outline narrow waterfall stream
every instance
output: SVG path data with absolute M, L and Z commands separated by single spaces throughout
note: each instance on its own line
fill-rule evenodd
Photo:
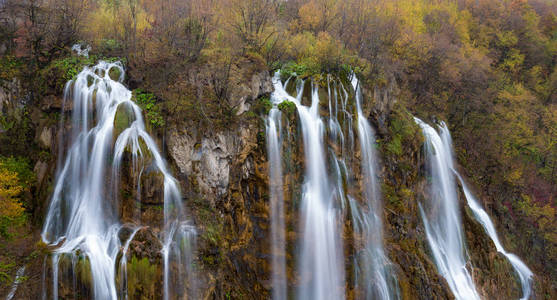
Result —
M 162 176 L 164 222 L 158 225 L 162 231 L 159 236 L 162 246 L 162 254 L 164 263 L 163 294 L 165 299 L 173 298 L 183 294 L 193 285 L 191 265 L 195 229 L 186 216 L 177 182 L 170 174 L 155 142 L 146 131 L 140 108 L 131 100 L 132 94 L 123 84 L 124 68 L 119 62 L 111 63 L 100 61 L 95 67 L 87 67 L 65 86 L 64 105 L 71 105 L 72 110 L 71 123 L 67 152 L 60 159 L 54 190 L 42 232 L 42 240 L 55 248 L 52 257 L 52 299 L 58 299 L 59 263 L 62 257 L 68 257 L 74 266 L 77 261 L 87 261 L 90 267 L 92 290 L 95 299 L 126 299 L 125 287 L 117 288 L 117 273 L 125 277 L 126 252 L 131 241 L 141 225 L 139 218 L 134 218 L 132 224 L 123 224 L 120 214 L 121 204 L 119 195 L 124 157 L 131 157 L 131 175 L 137 189 L 141 191 L 141 177 L 149 173 Z M 142 202 L 138 192 L 137 206 Z M 65 141 L 61 141 L 60 148 L 64 148 Z M 125 278 L 120 283 L 126 282 Z
M 450 140 L 445 136 L 440 136 L 435 129 L 419 119 L 414 119 L 422 129 L 426 141 L 425 145 L 428 176 L 430 176 L 429 192 L 430 198 L 421 207 L 427 237 L 438 271 L 446 280 L 455 297 L 462 300 L 480 299 L 473 280 L 468 268 L 468 262 L 465 245 L 455 180 L 452 172 L 453 168 L 453 163 Z M 443 122 L 440 127 L 445 127 Z
M 269 180 L 271 218 L 271 241 L 272 261 L 271 265 L 272 269 L 272 298 L 275 300 L 283 300 L 287 299 L 286 275 L 285 248 L 286 243 L 285 236 L 284 209 L 283 187 L 280 144 L 281 112 L 274 106 L 269 113 L 266 126 L 267 146 L 269 165 Z
M 375 151 L 376 144 L 375 135 L 361 108 L 362 94 L 358 79 L 353 75 L 352 82 L 355 94 L 358 124 L 358 134 L 361 153 L 361 167 L 364 190 L 363 195 L 366 201 L 363 209 L 354 208 L 352 212 L 355 233 L 364 237 L 364 248 L 358 256 L 356 264 L 359 268 L 361 274 L 357 274 L 357 284 L 362 286 L 365 299 L 399 299 L 396 277 L 392 274 L 390 269 L 391 263 L 384 253 L 383 244 L 383 224 L 382 215 L 383 209 L 379 184 L 377 180 L 378 160 Z M 354 206 L 352 201 L 350 206 Z
M 342 299 L 346 298 L 345 273 L 354 272 L 348 288 L 353 289 L 356 299 L 399 299 L 396 277 L 392 272 L 389 260 L 383 251 L 382 207 L 377 174 L 377 158 L 374 150 L 375 140 L 373 132 L 360 107 L 361 92 L 355 77 L 348 91 L 340 80 L 327 76 L 328 103 L 320 99 L 320 87 L 317 83 L 292 77 L 283 84 L 278 71 L 273 78 L 274 90 L 271 97 L 273 106 L 267 119 L 267 143 L 269 163 L 271 206 L 271 223 L 273 299 L 286 299 L 287 287 L 283 277 L 286 271 L 284 255 L 284 206 L 281 144 L 282 114 L 278 106 L 286 100 L 295 105 L 300 124 L 305 164 L 299 212 L 301 237 L 299 244 L 300 253 L 296 253 L 297 271 L 300 277 L 296 293 L 297 299 Z M 345 260 L 342 221 L 350 215 L 355 245 L 349 245 L 354 253 L 352 269 L 345 269 Z M 361 165 L 361 194 L 347 186 L 347 181 L 356 184 L 353 164 Z M 357 158 L 354 150 L 355 140 L 352 121 L 356 114 L 358 118 L 358 136 L 361 154 L 361 162 Z M 309 106 L 302 104 L 305 91 L 311 101 Z M 324 102 L 328 104 L 328 115 L 322 111 Z M 286 89 L 295 85 L 295 91 L 292 96 Z
M 10 300 L 14 297 L 17 290 L 19 284 L 21 280 L 25 273 L 25 266 L 23 266 L 18 269 L 16 273 L 16 276 L 8 294 L 6 297 L 6 300 Z
M 497 251 L 504 255 L 512 265 L 518 276 L 521 283 L 522 291 L 522 295 L 521 300 L 529 299 L 531 292 L 531 286 L 533 273 L 519 257 L 512 253 L 507 252 L 502 245 L 498 237 L 494 225 L 486 211 L 480 205 L 466 185 L 464 181 L 459 174 L 455 172 L 461 183 L 467 202 L 468 207 L 471 209 L 477 221 L 481 224 L 488 235 L 495 245 Z M 447 130 L 445 134 L 449 134 Z
M 496 249 L 507 258 L 516 272 L 520 281 L 522 289 L 522 300 L 529 299 L 531 293 L 532 271 L 514 254 L 506 252 L 499 239 L 494 225 L 489 216 L 476 199 L 460 175 L 453 166 L 452 149 L 452 141 L 450 133 L 446 125 L 442 123 L 439 130 L 440 134 L 430 126 L 417 118 L 416 121 L 422 128 L 427 141 L 427 147 L 433 147 L 433 153 L 428 150 L 428 160 L 435 160 L 435 164 L 444 164 L 444 166 L 437 166 L 438 169 L 443 169 L 442 173 L 439 171 L 431 173 L 435 176 L 442 174 L 452 181 L 445 180 L 444 184 L 452 188 L 456 187 L 452 173 L 460 181 L 468 206 L 472 211 L 475 218 L 482 226 L 495 245 Z M 429 221 L 424 213 L 424 218 L 429 242 L 440 270 L 449 270 L 441 272 L 449 283 L 453 283 L 451 288 L 458 299 L 467 299 L 472 296 L 478 297 L 469 274 L 465 266 L 464 260 L 454 261 L 462 257 L 453 252 L 448 254 L 447 250 L 456 251 L 454 247 L 448 249 L 445 245 L 450 236 L 443 236 L 445 240 L 438 240 L 440 230 L 431 226 L 433 221 Z M 458 211 L 458 200 L 456 197 L 452 203 L 456 206 L 450 213 L 458 212 L 450 216 L 450 220 L 459 222 L 451 224 L 454 228 L 452 232 L 461 231 Z M 441 178 L 437 179 L 432 176 L 432 184 L 436 184 Z M 451 271 L 452 266 L 457 269 Z M 448 194 L 442 194 L 443 198 Z M 438 249 L 432 249 L 435 245 Z M 463 253 L 462 249 L 457 253 Z M 459 263 L 462 267 L 458 269 Z M 445 208 L 445 212 L 450 211 Z M 449 278 L 446 276 L 454 276 Z

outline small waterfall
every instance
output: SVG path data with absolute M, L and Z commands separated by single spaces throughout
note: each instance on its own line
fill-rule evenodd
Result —
M 122 249 L 122 257 L 120 260 L 120 273 L 121 291 L 121 295 L 123 295 L 122 299 L 128 299 L 128 295 L 127 290 L 128 289 L 127 282 L 127 256 L 126 256 L 129 246 L 135 235 L 141 228 L 142 227 L 136 227 L 132 232 L 125 243 Z
M 506 252 L 499 239 L 494 225 L 489 216 L 476 199 L 460 175 L 453 166 L 452 149 L 452 141 L 450 133 L 446 125 L 443 122 L 440 127 L 440 135 L 431 127 L 419 119 L 415 118 L 416 122 L 422 127 L 428 143 L 433 146 L 434 151 L 440 151 L 443 153 L 433 154 L 440 157 L 438 161 L 445 162 L 445 169 L 442 173 L 449 176 L 444 178 L 452 178 L 451 171 L 457 177 L 461 184 L 468 206 L 472 211 L 475 218 L 481 224 L 488 235 L 495 245 L 497 251 L 504 255 L 510 262 L 517 274 L 521 283 L 523 294 L 521 300 L 529 299 L 531 292 L 531 286 L 533 273 L 516 255 Z M 466 272 L 467 277 L 455 277 L 454 280 L 466 278 L 466 284 L 473 283 L 469 277 L 467 270 L 463 268 L 461 269 Z M 473 286 L 465 286 L 462 281 L 459 291 L 464 291 L 463 287 L 468 288 L 473 288 Z M 440 242 L 430 240 L 430 246 L 437 245 Z M 426 224 L 426 230 L 429 230 L 427 220 L 424 214 L 424 220 Z M 449 261 L 449 256 L 447 255 L 444 260 Z M 466 294 L 455 294 L 455 296 L 461 296 Z M 444 253 L 445 249 L 441 249 L 440 253 Z M 458 274 L 458 272 L 452 272 L 448 274 Z M 432 249 L 435 256 L 437 251 Z M 451 217 L 452 221 L 458 219 Z M 430 238 L 430 233 L 428 233 L 428 241 Z M 436 262 L 439 260 L 436 256 Z M 456 206 L 458 202 L 456 199 Z M 455 291 L 451 285 L 454 293 Z M 435 182 L 434 178 L 431 179 Z
M 280 143 L 281 113 L 275 106 L 271 110 L 267 119 L 266 129 L 267 137 L 267 148 L 269 160 L 269 167 L 271 223 L 271 240 L 272 262 L 272 298 L 275 300 L 284 300 L 287 298 L 286 277 L 285 248 L 286 243 L 285 238 L 284 207 L 283 185 L 281 159 Z
M 72 103 L 71 129 L 67 153 L 59 157 L 60 161 L 53 193 L 42 233 L 43 241 L 56 247 L 52 256 L 53 282 L 53 298 L 57 300 L 58 288 L 58 263 L 63 256 L 78 257 L 88 260 L 92 279 L 92 290 L 96 299 L 116 299 L 120 297 L 116 285 L 117 257 L 120 252 L 125 256 L 119 235 L 124 227 L 120 221 L 118 196 L 121 164 L 125 152 L 131 154 L 133 174 L 138 188 L 143 172 L 156 172 L 162 176 L 164 188 L 164 224 L 160 224 L 162 249 L 164 264 L 164 298 L 172 294 L 180 295 L 184 292 L 188 283 L 192 278 L 190 267 L 195 229 L 186 217 L 177 182 L 168 171 L 155 142 L 146 131 L 140 108 L 131 100 L 132 94 L 122 83 L 124 76 L 123 66 L 119 62 L 111 63 L 102 61 L 93 67 L 87 67 L 66 85 L 64 104 Z M 120 114 L 126 114 L 124 129 L 116 117 Z M 136 231 L 135 230 L 124 244 L 125 251 Z M 171 263 L 177 267 L 170 270 Z
M 364 240 L 364 248 L 357 257 L 356 265 L 360 271 L 356 276 L 359 280 L 355 283 L 363 286 L 363 296 L 367 299 L 399 299 L 396 277 L 391 274 L 391 263 L 384 253 L 383 244 L 383 232 L 382 215 L 383 209 L 380 190 L 377 179 L 378 160 L 375 151 L 375 135 L 361 108 L 362 93 L 360 88 L 358 79 L 353 74 L 352 83 L 355 93 L 358 124 L 358 134 L 361 153 L 361 165 L 364 191 L 365 207 L 361 210 L 352 200 L 351 202 L 354 230 L 356 234 L 362 236 Z
M 415 118 L 416 123 L 421 127 L 426 140 L 425 147 L 427 157 L 428 175 L 430 179 L 430 197 L 424 207 L 420 206 L 428 240 L 433 256 L 439 272 L 447 281 L 451 290 L 456 298 L 464 300 L 480 299 L 475 287 L 472 277 L 467 268 L 467 259 L 461 220 L 455 180 L 452 172 L 453 166 L 450 136 L 444 135 L 440 136 L 436 130 L 421 120 Z M 446 130 L 446 126 L 442 122 L 441 131 Z
M 91 47 L 89 45 L 75 44 L 74 44 L 71 49 L 73 51 L 79 56 L 89 57 L 89 52 L 91 51 Z
M 483 227 L 486 232 L 494 243 L 498 252 L 504 255 L 512 265 L 520 280 L 523 294 L 521 300 L 529 299 L 531 292 L 531 286 L 533 273 L 522 261 L 519 257 L 514 254 L 506 252 L 498 238 L 494 225 L 489 216 L 486 212 L 480 205 L 466 185 L 464 181 L 459 174 L 455 172 L 461 183 L 468 205 L 472 211 L 475 218 Z M 448 131 L 442 133 L 445 134 L 449 134 Z
M 25 273 L 25 266 L 22 266 L 17 270 L 15 279 L 6 298 L 6 300 L 11 300 L 15 296 L 17 289 L 22 277 Z

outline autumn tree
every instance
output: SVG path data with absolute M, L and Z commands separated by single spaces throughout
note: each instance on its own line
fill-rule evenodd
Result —
M 25 218 L 24 212 L 25 212 L 19 197 L 23 191 L 23 187 L 18 183 L 18 174 L 0 166 L 0 237 L 7 238 L 11 237 L 12 233 L 11 229 L 16 228 L 24 222 Z
M 237 36 L 244 48 L 251 49 L 258 52 L 268 40 L 276 33 L 272 30 L 268 30 L 270 23 L 274 21 L 279 1 L 275 0 L 224 0 L 220 8 L 225 21 L 230 27 L 230 31 Z

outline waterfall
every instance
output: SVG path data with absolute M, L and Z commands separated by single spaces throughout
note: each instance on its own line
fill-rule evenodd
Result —
M 444 135 L 440 136 L 435 129 L 419 119 L 415 118 L 416 123 L 421 127 L 426 140 L 425 147 L 427 159 L 430 198 L 424 205 L 420 207 L 428 241 L 438 270 L 448 283 L 451 290 L 456 298 L 464 300 L 475 299 L 480 299 L 475 287 L 472 277 L 467 268 L 467 259 L 461 220 L 455 180 L 452 172 L 453 166 L 450 136 Z M 446 131 L 446 126 L 442 122 L 441 129 Z
M 300 222 L 302 229 L 301 248 L 298 260 L 298 268 L 302 282 L 297 292 L 297 297 L 301 299 L 344 299 L 344 277 L 343 248 L 340 236 L 340 211 L 336 209 L 333 197 L 333 188 L 329 180 L 326 168 L 326 157 L 324 149 L 323 137 L 325 129 L 319 114 L 319 105 L 318 86 L 311 85 L 311 106 L 302 105 L 301 100 L 302 92 L 306 81 L 299 82 L 297 98 L 290 96 L 286 91 L 280 80 L 280 74 L 278 73 L 272 78 L 275 90 L 272 95 L 272 101 L 276 105 L 284 101 L 289 101 L 294 103 L 297 109 L 301 124 L 305 157 L 305 178 L 302 188 L 300 216 Z
M 461 183 L 467 202 L 468 207 L 471 209 L 476 220 L 480 223 L 495 245 L 497 251 L 505 256 L 511 264 L 518 276 L 522 287 L 522 296 L 521 300 L 529 299 L 531 292 L 531 285 L 533 273 L 522 261 L 519 257 L 506 251 L 499 240 L 495 227 L 489 216 L 486 212 L 480 205 L 466 185 L 464 181 L 459 174 L 455 172 Z M 449 134 L 447 130 L 445 134 Z
M 440 163 L 444 163 L 443 173 L 439 172 L 438 175 L 443 174 L 444 178 L 452 180 L 447 183 L 454 188 L 452 173 L 457 177 L 461 184 L 468 206 L 472 211 L 475 218 L 482 226 L 495 245 L 497 251 L 505 256 L 511 264 L 518 276 L 522 287 L 522 296 L 521 300 L 529 299 L 531 292 L 531 285 L 533 273 L 522 261 L 519 257 L 506 251 L 499 240 L 495 227 L 488 214 L 481 206 L 467 186 L 463 179 L 453 166 L 452 149 L 452 141 L 450 133 L 446 125 L 441 122 L 440 131 L 440 135 L 431 127 L 419 119 L 415 118 L 416 121 L 422 128 L 428 144 L 432 146 L 434 151 L 441 151 L 441 153 L 433 154 Z M 460 285 L 457 291 L 464 291 L 474 287 L 467 284 L 473 284 L 465 268 L 461 269 L 466 272 L 466 277 L 458 276 L 454 277 L 453 282 L 459 279 L 466 279 L 466 282 L 456 283 Z M 430 241 L 435 237 L 428 232 L 428 239 L 431 247 L 438 245 L 440 241 Z M 455 249 L 451 248 L 440 247 L 439 252 L 432 248 L 434 255 L 442 254 L 447 249 Z M 446 257 L 435 257 L 436 261 L 449 261 L 451 256 L 447 255 Z M 464 300 L 472 294 L 457 294 L 451 284 L 451 288 L 457 297 L 465 296 Z M 424 221 L 426 224 L 426 230 L 430 231 L 427 220 L 424 214 Z M 448 269 L 451 265 L 440 266 L 438 262 L 438 268 Z M 451 219 L 460 223 L 459 219 L 455 218 L 459 214 L 455 214 Z M 459 272 L 450 272 L 448 276 L 453 276 Z M 435 185 L 436 179 L 432 178 Z M 458 200 L 456 200 L 455 205 L 458 205 Z M 462 230 L 458 229 L 459 233 Z
M 127 256 L 126 256 L 129 246 L 135 235 L 141 228 L 142 227 L 136 227 L 132 232 L 125 243 L 122 249 L 122 257 L 120 261 L 120 266 L 121 274 L 120 272 L 121 288 L 121 295 L 123 295 L 122 299 L 128 299 L 127 288 Z
M 120 235 L 124 226 L 120 221 L 118 194 L 120 183 L 119 173 L 124 153 L 131 153 L 133 174 L 138 188 L 142 173 L 155 172 L 163 177 L 164 189 L 164 221 L 160 235 L 164 264 L 164 299 L 170 295 L 183 293 L 187 281 L 191 279 L 191 271 L 188 265 L 191 261 L 195 229 L 186 216 L 177 182 L 170 174 L 155 142 L 146 131 L 140 108 L 131 100 L 132 94 L 122 83 L 124 76 L 124 69 L 120 62 L 111 63 L 100 61 L 95 67 L 86 67 L 66 85 L 64 104 L 72 103 L 71 130 L 68 143 L 69 147 L 64 157 L 60 157 L 54 189 L 42 233 L 42 241 L 56 247 L 52 256 L 53 282 L 53 298 L 57 300 L 58 288 L 58 264 L 62 256 L 78 257 L 89 260 L 92 282 L 92 290 L 96 299 L 116 299 L 121 296 L 116 287 L 117 258 L 119 253 L 126 259 L 125 251 L 136 231 L 129 235 L 123 250 Z M 125 128 L 115 126 L 118 114 L 126 114 Z M 170 270 L 171 263 L 177 267 Z
M 272 298 L 275 300 L 283 300 L 287 299 L 286 280 L 285 251 L 285 244 L 284 203 L 282 173 L 280 143 L 280 131 L 276 131 L 281 128 L 281 112 L 274 106 L 270 112 L 266 123 L 267 143 L 267 148 L 269 159 L 269 170 L 271 214 L 271 240 L 272 262 Z
M 375 151 L 375 135 L 361 108 L 362 93 L 360 88 L 358 79 L 353 74 L 352 83 L 355 93 L 357 113 L 358 133 L 361 155 L 362 183 L 364 188 L 363 195 L 366 201 L 363 209 L 358 209 L 354 202 L 351 202 L 354 229 L 355 233 L 363 237 L 364 241 L 364 248 L 358 256 L 356 264 L 361 272 L 356 276 L 359 280 L 358 284 L 363 285 L 363 296 L 367 299 L 398 299 L 398 289 L 396 277 L 391 274 L 391 263 L 384 253 L 383 244 L 383 232 L 382 215 L 383 209 L 377 177 L 378 161 Z
M 361 93 L 357 80 L 354 75 L 350 93 L 340 80 L 329 75 L 326 79 L 328 102 L 320 101 L 319 83 L 308 80 L 302 80 L 292 77 L 283 84 L 278 71 L 273 78 L 274 90 L 271 96 L 273 107 L 270 111 L 266 123 L 270 182 L 272 291 L 273 299 L 286 299 L 285 264 L 285 242 L 284 199 L 281 146 L 283 142 L 281 135 L 282 130 L 280 104 L 286 101 L 293 102 L 299 118 L 304 154 L 304 179 L 301 190 L 299 229 L 300 229 L 299 252 L 295 253 L 297 262 L 298 284 L 296 298 L 301 299 L 345 299 L 345 273 L 352 271 L 354 280 L 348 288 L 353 288 L 356 299 L 399 299 L 398 283 L 391 269 L 391 264 L 384 252 L 383 245 L 382 206 L 377 171 L 379 165 L 375 150 L 376 145 L 373 130 L 360 109 Z M 342 224 L 349 215 L 352 226 L 354 244 L 349 244 L 353 265 L 345 265 L 344 238 L 346 238 Z M 361 153 L 361 161 L 356 156 L 352 119 L 355 114 L 358 118 L 358 136 Z M 360 165 L 362 181 L 357 182 L 354 165 Z M 287 92 L 287 87 L 296 85 L 295 94 L 291 95 Z M 302 103 L 303 95 L 309 96 L 311 103 L 307 105 Z M 352 184 L 361 186 L 361 194 L 350 188 Z M 328 104 L 328 113 L 319 109 Z
M 24 275 L 25 271 L 25 266 L 23 266 L 19 268 L 16 273 L 16 276 L 8 294 L 6 297 L 6 300 L 11 300 L 15 296 L 18 286 Z

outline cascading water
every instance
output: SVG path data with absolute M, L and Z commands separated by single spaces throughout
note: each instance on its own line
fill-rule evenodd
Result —
M 280 144 L 281 112 L 274 106 L 270 111 L 267 121 L 266 127 L 267 139 L 267 148 L 269 159 L 269 170 L 271 213 L 271 240 L 272 262 L 272 298 L 275 300 L 283 300 L 287 298 L 285 257 L 285 244 L 284 203 L 282 173 Z
M 24 275 L 25 271 L 25 266 L 23 266 L 18 269 L 16 273 L 16 276 L 13 283 L 11 288 L 10 291 L 6 297 L 6 300 L 10 300 L 14 297 L 17 290 L 18 286 Z
M 363 116 L 360 106 L 361 94 L 357 81 L 354 76 L 353 94 L 348 92 L 340 80 L 327 76 L 328 108 L 328 123 L 323 122 L 320 110 L 319 88 L 317 84 L 292 77 L 283 84 L 280 79 L 280 73 L 276 73 L 273 80 L 275 90 L 271 96 L 273 106 L 267 119 L 267 144 L 269 163 L 271 207 L 271 223 L 273 299 L 286 299 L 285 264 L 283 189 L 281 145 L 284 141 L 281 137 L 281 111 L 277 108 L 283 101 L 291 101 L 296 107 L 302 132 L 305 165 L 304 170 L 305 179 L 301 189 L 300 224 L 302 235 L 300 239 L 300 252 L 297 256 L 299 280 L 297 299 L 345 299 L 345 273 L 342 223 L 347 215 L 351 216 L 355 243 L 353 264 L 355 297 L 359 299 L 395 299 L 399 298 L 397 281 L 390 268 L 391 264 L 383 251 L 382 219 L 382 207 L 377 175 L 377 158 L 374 150 L 375 140 L 371 126 Z M 357 163 L 354 154 L 354 137 L 352 122 L 354 114 L 358 115 L 358 135 L 361 151 L 362 202 L 348 192 L 348 184 L 355 182 L 352 164 Z M 307 84 L 311 84 L 309 95 L 311 99 L 311 106 L 302 105 L 303 93 L 308 88 Z M 291 96 L 286 90 L 288 86 L 296 84 L 295 96 Z M 349 103 L 350 95 L 355 95 L 353 102 Z
M 532 272 L 519 257 L 512 253 L 508 253 L 503 247 L 497 235 L 495 227 L 487 213 L 480 205 L 466 185 L 464 181 L 459 174 L 455 172 L 461 183 L 468 205 L 472 211 L 476 219 L 483 227 L 486 232 L 494 243 L 498 252 L 504 255 L 512 265 L 520 280 L 523 294 L 521 300 L 529 299 L 531 292 L 531 286 L 533 273 Z M 447 130 L 445 134 L 450 134 Z
M 131 100 L 132 93 L 121 83 L 124 77 L 124 70 L 120 62 L 110 63 L 101 61 L 94 68 L 87 67 L 65 86 L 64 105 L 71 100 L 72 109 L 71 132 L 69 136 L 69 148 L 63 160 L 61 155 L 54 190 L 42 234 L 43 241 L 55 247 L 52 257 L 53 281 L 53 298 L 58 299 L 58 266 L 61 256 L 71 256 L 73 261 L 78 257 L 89 261 L 92 283 L 92 290 L 96 299 L 110 299 L 125 298 L 121 290 L 116 288 L 117 259 L 120 252 L 125 260 L 127 247 L 137 231 L 132 229 L 122 250 L 120 235 L 125 227 L 120 221 L 118 195 L 121 163 L 125 153 L 130 153 L 132 160 L 132 167 L 138 189 L 141 175 L 147 172 L 157 172 L 162 175 L 164 187 L 164 221 L 161 239 L 164 264 L 164 298 L 184 293 L 191 280 L 190 266 L 195 230 L 186 217 L 177 183 L 169 173 L 154 141 L 146 132 L 140 108 Z M 116 116 L 121 113 L 128 113 L 127 128 L 115 128 Z M 171 273 L 170 264 L 176 265 Z M 131 226 L 138 229 L 139 223 Z
M 522 300 L 528 299 L 531 293 L 531 282 L 533 274 L 531 270 L 521 261 L 519 257 L 506 251 L 502 245 L 499 239 L 494 225 L 486 211 L 481 206 L 467 186 L 462 178 L 455 169 L 452 170 L 461 183 L 468 207 L 472 210 L 473 214 L 477 221 L 481 224 L 488 235 L 495 245 L 497 251 L 504 255 L 509 261 L 518 275 L 521 283 L 523 293 Z M 442 140 L 447 143 L 446 147 L 451 147 L 451 136 L 447 126 L 441 126 L 441 132 Z
M 298 258 L 298 268 L 300 272 L 301 283 L 296 296 L 301 299 L 344 299 L 344 269 L 342 245 L 339 222 L 341 215 L 340 211 L 335 207 L 333 196 L 333 186 L 329 181 L 326 164 L 323 140 L 323 136 L 325 129 L 319 114 L 319 99 L 317 87 L 312 85 L 311 90 L 311 106 L 302 106 L 301 99 L 305 82 L 299 82 L 297 98 L 289 96 L 280 80 L 280 74 L 278 73 L 272 78 L 275 90 L 272 95 L 272 101 L 276 105 L 284 101 L 292 101 L 296 106 L 301 124 L 305 156 L 305 179 L 302 189 L 300 223 L 302 227 L 301 252 Z
M 362 236 L 364 240 L 364 247 L 357 256 L 357 264 L 359 271 L 356 275 L 358 285 L 362 285 L 363 295 L 366 299 L 399 299 L 396 277 L 391 274 L 391 263 L 384 253 L 383 244 L 382 204 L 377 177 L 378 162 L 375 151 L 375 135 L 361 108 L 361 101 L 362 95 L 358 79 L 353 74 L 352 83 L 355 93 L 358 122 L 358 134 L 361 153 L 361 165 L 364 191 L 363 195 L 366 202 L 363 209 L 358 209 L 354 202 L 351 202 L 354 230 L 356 234 Z
M 453 168 L 453 163 L 450 140 L 445 135 L 440 136 L 435 129 L 419 119 L 414 119 L 422 129 L 426 141 L 425 145 L 428 170 L 430 178 L 430 198 L 424 206 L 420 206 L 428 240 L 438 270 L 448 283 L 451 290 L 456 298 L 464 300 L 480 299 L 475 287 L 472 277 L 467 268 L 466 248 L 464 242 L 455 180 L 452 172 Z M 447 128 L 442 122 L 441 129 Z

